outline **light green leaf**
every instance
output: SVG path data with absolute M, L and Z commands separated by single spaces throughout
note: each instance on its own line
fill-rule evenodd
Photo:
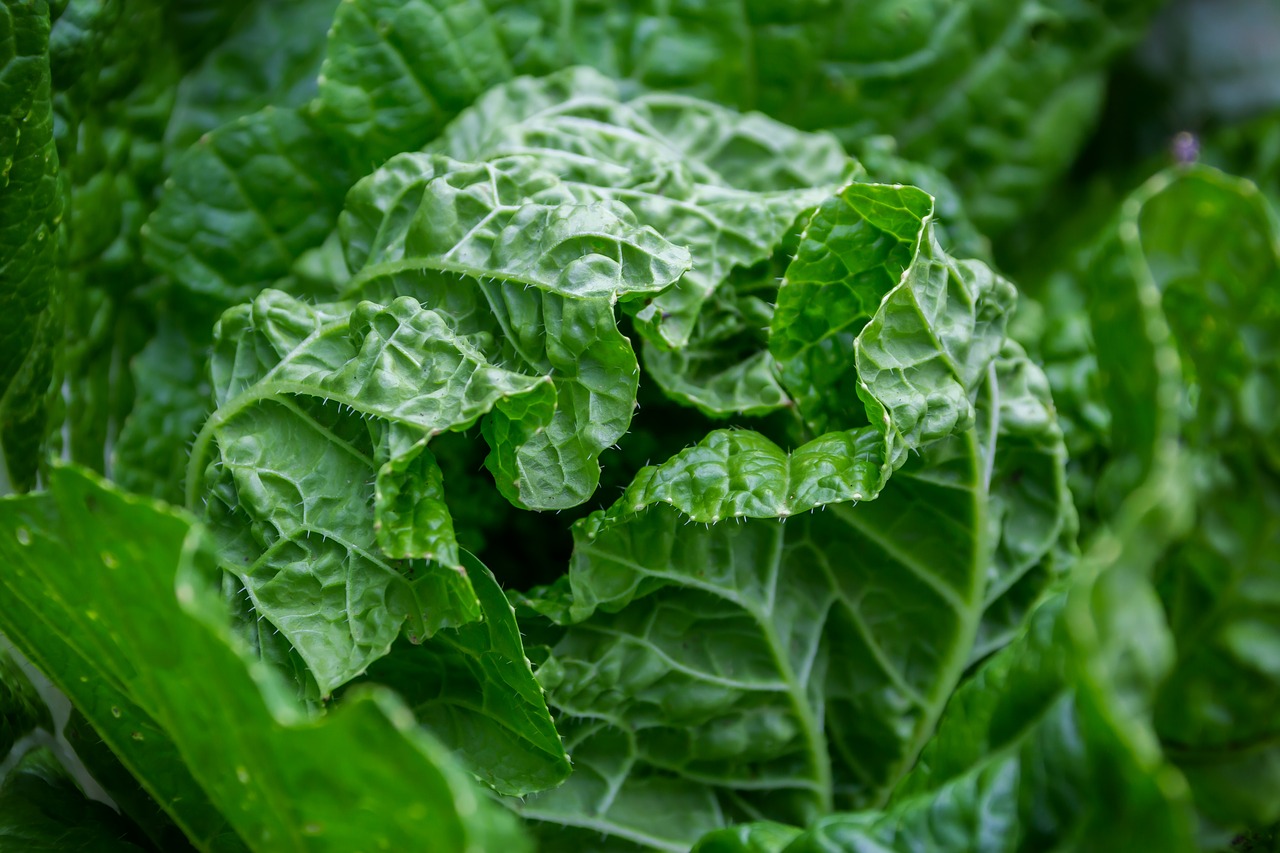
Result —
M 480 621 L 440 632 L 419 646 L 400 646 L 370 667 L 367 680 L 393 686 L 411 707 L 420 723 L 454 750 L 460 762 L 476 776 L 502 794 L 519 796 L 557 786 L 569 775 L 570 766 L 542 693 L 526 659 L 514 612 L 491 573 L 469 553 L 462 557 L 484 613 Z
M 1054 580 L 1067 571 L 1078 557 L 1076 542 L 1078 524 L 1070 490 L 1067 486 L 1067 451 L 1046 375 L 1011 341 L 992 364 L 997 392 L 980 395 L 977 405 L 977 429 L 987 449 L 984 453 L 988 481 L 990 537 L 994 547 L 987 570 L 984 613 L 971 660 L 976 662 L 1001 647 L 1020 632 L 1029 611 Z
M 456 334 L 441 315 L 404 296 L 384 306 L 373 303 L 308 306 L 277 291 L 267 291 L 252 304 L 228 311 L 218 326 L 212 370 L 217 407 L 197 439 L 188 474 L 189 505 L 204 488 L 223 565 L 242 580 L 258 615 L 274 624 L 297 650 L 326 694 L 386 653 L 404 625 L 412 641 L 480 617 L 479 605 L 460 565 L 448 515 L 425 443 L 434 434 L 468 427 L 487 411 L 525 398 L 529 416 L 541 423 L 552 415 L 552 387 L 544 378 L 516 373 L 493 365 L 475 344 L 485 342 Z M 429 501 L 425 506 L 407 507 L 410 496 Z
M 135 827 L 108 806 L 88 799 L 48 749 L 39 749 L 28 752 L 0 786 L 0 844 L 4 849 L 31 853 L 90 850 L 106 853 L 141 853 L 147 849 Z
M 492 452 L 486 462 L 501 492 L 515 505 L 537 509 L 569 508 L 587 500 L 599 484 L 599 455 L 626 433 L 633 412 L 639 369 L 630 343 L 617 328 L 613 300 L 660 291 L 679 277 L 688 266 L 688 254 L 637 223 L 628 208 L 611 201 L 578 203 L 554 175 L 541 169 L 531 157 L 511 157 L 480 165 L 462 164 L 439 155 L 399 155 L 353 189 L 340 225 L 347 260 L 353 272 L 348 295 L 383 300 L 407 294 L 446 318 L 456 333 L 475 337 L 491 360 L 551 380 L 558 398 L 554 414 L 546 425 L 507 405 L 495 410 L 482 424 Z M 494 224 L 509 219 L 526 224 L 511 228 Z
M 47 408 L 59 335 L 61 283 L 57 266 L 60 258 L 58 229 L 64 214 L 64 199 L 58 185 L 59 161 L 54 139 L 49 48 L 50 24 L 48 3 L 39 0 L 5 5 L 0 12 L 0 273 L 8 309 L 0 315 L 0 474 L 11 488 L 25 489 L 34 485 L 37 466 L 42 458 L 41 447 L 47 431 Z
M 555 173 L 574 196 L 584 200 L 612 200 L 627 206 L 642 224 L 653 227 L 700 261 L 671 288 L 635 312 L 643 334 L 662 349 L 686 347 L 702 307 L 733 270 L 770 259 L 798 218 L 857 170 L 832 137 L 802 133 L 758 114 L 742 114 L 708 102 L 661 93 L 625 97 L 619 84 L 588 68 L 571 68 L 542 79 L 521 78 L 495 88 L 457 118 L 431 148 L 461 159 L 490 160 L 513 155 L 535 155 L 541 167 Z
M 781 824 L 762 822 L 740 824 L 710 833 L 699 840 L 693 849 L 695 853 L 776 853 L 802 833 L 798 828 Z
M 689 253 L 670 244 L 651 228 L 640 226 L 626 206 L 608 201 L 577 203 L 541 161 L 526 157 L 473 165 L 427 155 L 402 155 L 382 170 L 417 170 L 416 181 L 422 182 L 412 220 L 404 224 L 404 232 L 378 233 L 380 240 L 395 239 L 395 245 L 383 246 L 376 257 L 361 258 L 363 252 L 347 253 L 354 274 L 350 287 L 357 290 L 367 280 L 403 272 L 445 272 L 540 288 L 565 297 L 619 299 L 664 290 L 690 267 Z M 376 174 L 351 192 L 359 205 L 361 196 L 380 195 L 388 179 Z M 372 206 L 387 202 L 374 198 Z
M 72 468 L 53 471 L 52 493 L 0 501 L 0 553 L 9 568 L 0 580 L 14 606 L 0 611 L 0 628 L 67 693 L 185 830 L 204 849 L 221 849 L 187 822 L 189 810 L 205 797 L 254 849 L 350 851 L 366 847 L 456 849 L 526 849 L 514 824 L 480 796 L 443 747 L 418 729 L 411 713 L 388 693 L 373 691 L 349 699 L 320 721 L 307 720 L 270 669 L 253 661 L 227 628 L 228 616 L 204 539 L 184 514 L 125 494 Z M 178 790 L 169 774 L 188 773 L 188 790 Z M 152 762 L 156 748 L 169 756 L 172 760 Z M 116 733 L 133 747 L 121 752 Z M 199 677 L 174 677 L 174 673 L 199 673 Z
M 895 469 L 909 451 L 973 425 L 975 390 L 1004 341 L 1004 326 L 1015 297 L 1014 287 L 978 261 L 954 261 L 939 245 L 933 232 L 934 201 L 916 188 L 853 183 L 823 203 L 807 225 L 797 253 L 779 290 L 770 338 L 770 350 L 781 366 L 782 379 L 815 432 L 867 423 L 884 432 L 887 461 Z

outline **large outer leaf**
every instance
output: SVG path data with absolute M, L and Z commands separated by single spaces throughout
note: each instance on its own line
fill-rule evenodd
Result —
M 1274 665 L 1280 645 L 1280 606 L 1275 591 L 1280 575 L 1280 433 L 1273 412 L 1280 393 L 1280 230 L 1274 213 L 1254 185 L 1205 168 L 1159 174 L 1127 201 L 1118 222 L 1094 259 L 1095 315 L 1108 316 L 1111 292 L 1130 293 L 1159 310 L 1180 350 L 1184 381 L 1195 391 L 1183 413 L 1182 439 L 1197 455 L 1197 476 L 1184 486 L 1198 497 L 1196 528 L 1165 561 L 1159 586 L 1178 647 L 1178 663 L 1161 693 L 1155 724 L 1171 756 L 1186 773 L 1202 809 L 1212 819 L 1229 827 L 1266 825 L 1280 817 L 1280 734 L 1274 710 L 1280 691 L 1280 672 Z M 1101 358 L 1112 341 L 1095 329 Z M 1124 483 L 1127 473 L 1119 470 L 1109 480 Z M 1112 412 L 1129 411 L 1112 402 Z
M 6 4 L 0 12 L 0 279 L 8 308 L 0 317 L 0 457 L 0 473 L 17 489 L 32 486 L 46 429 L 46 410 L 58 333 L 59 274 L 58 227 L 63 217 L 64 201 L 58 187 L 59 160 L 55 146 L 49 54 L 50 21 L 48 4 L 42 0 Z
M 852 183 L 822 204 L 810 220 L 780 288 L 770 333 L 770 348 L 803 416 L 816 432 L 870 423 L 885 434 L 887 465 L 897 468 L 910 450 L 969 427 L 974 423 L 973 393 L 1003 343 L 1006 318 L 1015 297 L 1014 287 L 978 261 L 955 261 L 939 245 L 933 231 L 934 203 L 932 197 L 913 187 Z
M 0 552 L 9 568 L 0 580 L 12 605 L 0 612 L 0 626 L 74 701 L 200 849 L 237 849 L 235 838 L 217 839 L 223 815 L 254 850 L 350 850 L 368 848 L 525 849 L 515 826 L 481 798 L 444 749 L 417 728 L 410 713 L 387 693 L 373 692 L 352 698 L 322 721 L 306 721 L 271 672 L 253 661 L 228 632 L 226 610 L 199 532 L 183 514 L 122 493 L 73 469 L 54 469 L 51 493 L 0 501 Z
M 217 408 L 197 439 L 188 476 L 188 496 L 198 495 L 211 441 L 216 443 L 215 465 L 205 475 L 223 563 L 243 580 L 258 615 L 276 624 L 306 661 L 324 694 L 351 678 L 388 650 L 405 622 L 414 640 L 479 617 L 475 594 L 460 567 L 456 544 L 424 443 L 432 434 L 468 426 L 496 405 L 533 405 L 536 423 L 550 415 L 552 389 L 546 381 L 493 366 L 469 339 L 455 335 L 440 315 L 405 297 L 384 306 L 375 304 L 308 306 L 274 290 L 249 305 L 228 312 L 220 322 L 212 372 Z M 403 516 L 400 490 L 434 501 L 435 510 Z M 377 523 L 398 526 L 380 538 Z M 382 496 L 389 478 L 396 492 Z
M 573 623 L 538 672 L 556 708 L 577 769 L 565 787 L 527 800 L 520 812 L 553 825 L 592 830 L 659 849 L 680 849 L 723 822 L 763 815 L 804 824 L 839 803 L 878 803 L 919 748 L 964 668 L 980 615 L 987 545 L 982 468 L 974 433 L 938 445 L 902 469 L 876 501 L 850 505 L 878 476 L 879 433 L 866 428 L 847 434 L 831 434 L 788 455 L 753 432 L 720 432 L 656 469 L 646 469 L 615 507 L 577 525 L 569 582 L 573 600 L 562 618 Z M 681 814 L 680 821 L 653 822 L 653 808 Z M 819 505 L 826 511 L 786 517 Z

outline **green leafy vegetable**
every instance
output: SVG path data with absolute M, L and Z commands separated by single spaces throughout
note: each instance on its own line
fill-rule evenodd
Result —
M 1280 816 L 1280 420 L 1280 236 L 1273 9 L 1263 0 L 814 0 L 567 2 L 544 0 L 10 0 L 0 14 L 0 329 L 0 646 L 31 662 L 48 684 L 0 663 L 0 848 L 221 852 L 386 849 L 742 853 L 1020 851 L 1242 851 L 1273 843 Z

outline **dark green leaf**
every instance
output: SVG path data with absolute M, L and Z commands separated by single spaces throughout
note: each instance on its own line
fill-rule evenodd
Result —
M 62 853 L 69 850 L 102 851 L 106 853 L 141 853 L 149 848 L 138 837 L 137 829 L 106 805 L 87 799 L 49 750 L 40 749 L 29 752 L 0 785 L 0 848 L 27 853 Z
M 13 488 L 24 489 L 33 486 L 48 422 L 46 413 L 60 328 L 59 231 L 65 204 L 58 185 L 59 161 L 54 139 L 49 49 L 50 24 L 48 4 L 42 0 L 7 3 L 0 13 L 0 279 L 4 284 L 7 311 L 0 313 L 0 456 L 0 472 Z
M 0 626 L 72 699 L 201 848 L 230 849 L 212 830 L 225 818 L 255 849 L 354 850 L 367 846 L 406 850 L 424 844 L 435 849 L 525 849 L 513 823 L 480 796 L 443 748 L 418 729 L 410 711 L 387 693 L 373 691 L 351 698 L 321 721 L 308 721 L 271 671 L 253 660 L 227 630 L 228 616 L 203 538 L 185 515 L 125 494 L 72 468 L 53 471 L 52 493 L 0 502 L 0 552 L 9 568 L 0 580 L 14 605 L 0 613 Z M 199 809 L 205 828 L 190 822 Z M 173 773 L 190 774 L 180 787 Z
M 53 728 L 48 709 L 27 676 L 9 654 L 0 649 L 0 762 L 4 761 L 17 741 L 39 727 L 51 732 Z

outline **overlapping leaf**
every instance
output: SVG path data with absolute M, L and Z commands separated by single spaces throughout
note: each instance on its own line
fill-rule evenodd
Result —
M 46 748 L 30 751 L 0 785 L 0 844 L 7 849 L 39 853 L 73 849 L 100 850 L 104 853 L 140 853 L 147 849 L 136 836 L 136 830 L 107 805 L 89 800 Z
M 482 608 L 483 620 L 438 634 L 419 646 L 400 646 L 370 667 L 368 681 L 392 686 L 411 706 L 417 719 L 455 752 L 465 767 L 500 793 L 517 796 L 554 787 L 564 780 L 570 769 L 561 740 L 549 714 L 542 690 L 529 670 L 513 609 L 489 571 L 467 553 L 463 559 Z
M 614 844 L 678 850 L 717 825 L 767 816 L 802 825 L 836 805 L 879 804 L 914 759 L 981 635 L 988 649 L 1008 641 L 1004 607 L 1017 614 L 1054 576 L 1045 565 L 1070 523 L 1060 447 L 1042 375 L 1013 351 L 997 370 L 999 385 L 984 390 L 980 428 L 933 444 L 899 470 L 875 502 L 867 500 L 882 478 L 884 442 L 874 427 L 829 434 L 788 454 L 753 432 L 721 431 L 656 468 L 646 468 L 613 508 L 578 523 L 569 580 L 528 603 L 568 627 L 540 669 L 576 765 L 566 787 L 533 798 L 520 808 L 560 844 L 579 832 L 606 833 Z M 1019 523 L 1008 515 L 1009 502 L 1028 496 L 1044 510 Z M 682 820 L 653 824 L 647 813 L 679 804 Z M 1017 605 L 1008 592 L 1021 582 L 1031 590 Z
M 611 77 L 659 90 L 673 90 L 747 110 L 758 109 L 798 128 L 834 128 L 852 140 L 883 132 L 900 138 L 907 156 L 926 161 L 957 179 L 980 222 L 1005 226 L 1016 216 L 1021 205 L 1066 168 L 1101 102 L 1104 63 L 1135 36 L 1156 2 L 1080 6 L 1062 0 L 1041 4 L 1010 0 L 989 4 L 903 5 L 887 1 L 791 4 L 718 2 L 675 7 L 646 0 L 618 8 L 582 2 L 522 4 L 501 0 L 357 0 L 338 9 L 319 98 L 331 124 L 361 140 L 377 160 L 424 145 L 453 116 L 488 88 L 522 74 L 543 74 L 573 63 L 593 66 Z
M 342 222 L 342 239 L 352 276 L 347 295 L 385 299 L 405 293 L 442 314 L 459 334 L 480 337 L 491 360 L 548 379 L 555 389 L 557 407 L 546 426 L 507 409 L 485 420 L 485 436 L 492 450 L 487 462 L 501 491 L 516 505 L 540 509 L 572 508 L 589 498 L 599 482 L 599 454 L 625 434 L 635 406 L 638 367 L 631 345 L 618 329 L 613 303 L 662 291 L 688 269 L 689 255 L 640 224 L 626 207 L 610 200 L 579 202 L 556 176 L 542 169 L 532 157 L 510 157 L 483 164 L 463 164 L 440 155 L 400 155 L 353 188 Z
M 1191 402 L 1182 413 L 1182 440 L 1197 455 L 1197 474 L 1183 487 L 1197 496 L 1197 526 L 1164 563 L 1159 586 L 1178 647 L 1178 659 L 1157 707 L 1156 727 L 1171 757 L 1187 775 L 1202 809 L 1211 819 L 1230 828 L 1263 826 L 1280 817 L 1280 753 L 1274 745 L 1278 733 L 1273 710 L 1280 685 L 1272 660 L 1280 646 L 1280 614 L 1273 588 L 1280 579 L 1280 449 L 1273 402 L 1280 393 L 1276 341 L 1280 339 L 1280 233 L 1275 214 L 1254 185 L 1205 168 L 1159 174 L 1128 200 L 1109 238 L 1100 245 L 1092 268 L 1098 285 L 1094 315 L 1104 321 L 1115 315 L 1115 292 L 1149 303 L 1171 330 Z M 1102 359 L 1112 339 L 1099 329 L 1094 331 Z M 1104 479 L 1104 487 L 1125 482 L 1131 474 L 1121 470 Z M 1128 381 L 1124 374 L 1112 376 L 1109 389 Z M 1110 400 L 1112 414 L 1129 410 Z
M 267 291 L 252 304 L 228 312 L 220 323 L 213 365 L 216 409 L 197 440 L 189 476 L 189 495 L 200 494 L 204 474 L 210 490 L 208 501 L 224 564 L 241 578 L 259 616 L 272 622 L 300 652 L 325 693 L 348 680 L 386 652 L 406 622 L 412 638 L 421 638 L 480 616 L 474 592 L 462 571 L 438 476 L 425 441 L 433 434 L 470 425 L 496 405 L 526 406 L 544 421 L 553 408 L 552 387 L 541 378 L 494 367 L 470 340 L 453 332 L 440 315 L 405 297 L 384 306 L 373 303 L 308 306 L 276 291 Z M 405 514 L 405 498 L 435 503 Z M 203 471 L 209 451 L 215 453 L 209 473 Z M 380 485 L 389 476 L 395 492 Z
M 25 736 L 37 728 L 52 730 L 52 723 L 48 709 L 27 676 L 7 652 L 0 650 L 0 762 L 5 762 L 15 744 Z
M 792 853 L 948 849 L 1017 851 L 1045 849 L 1122 851 L 1149 845 L 1174 852 L 1196 850 L 1188 785 L 1161 752 L 1153 725 L 1161 682 L 1175 665 L 1173 641 L 1153 585 L 1159 559 L 1189 524 L 1192 495 L 1180 486 L 1188 468 L 1178 442 L 1181 399 L 1178 353 L 1157 301 L 1141 295 L 1144 284 L 1130 282 L 1098 291 L 1095 321 L 1105 375 L 1117 377 L 1107 390 L 1116 409 L 1142 411 L 1146 417 L 1114 420 L 1110 437 L 1130 488 L 1111 524 L 1096 537 L 1067 580 L 1034 608 L 1014 642 L 987 662 L 956 691 L 915 768 L 898 784 L 884 809 L 828 816 L 797 836 L 765 827 L 710 834 L 697 848 L 700 853 Z
M 610 199 L 626 205 L 640 221 L 691 252 L 700 262 L 675 285 L 635 313 L 648 340 L 665 350 L 687 346 L 701 308 L 734 269 L 770 259 L 800 213 L 813 207 L 856 169 L 833 138 L 802 133 L 757 114 L 744 115 L 706 101 L 655 93 L 623 98 L 620 85 L 590 69 L 574 68 L 540 80 L 522 79 L 493 89 L 452 124 L 432 148 L 462 159 L 486 159 L 515 154 L 536 155 L 541 166 L 557 174 L 575 196 L 584 199 Z
M 985 495 L 974 434 L 925 453 L 928 463 L 902 469 L 876 501 L 852 504 L 879 475 L 879 433 L 868 429 L 830 435 L 788 454 L 752 432 L 717 432 L 664 465 L 645 470 L 615 507 L 579 523 L 569 578 L 570 601 L 557 618 L 573 623 L 540 669 L 576 768 L 564 788 L 529 799 L 519 810 L 530 818 L 660 849 L 682 849 L 709 829 L 762 814 L 803 825 L 838 803 L 877 803 L 918 749 L 964 666 L 981 611 L 982 567 L 986 558 Z M 651 809 L 677 811 L 682 820 L 654 823 Z
M 333 227 L 345 193 L 359 174 L 350 152 L 340 143 L 316 131 L 313 121 L 300 110 L 269 106 L 204 135 L 174 162 L 172 176 L 144 233 L 147 262 L 199 299 L 218 308 L 252 297 L 285 276 L 303 251 L 320 245 Z
M 254 661 L 228 631 L 226 609 L 201 534 L 183 514 L 125 494 L 72 468 L 54 470 L 50 493 L 0 501 L 0 550 L 8 567 L 1 580 L 12 605 L 0 612 L 0 627 L 71 698 L 200 849 L 275 849 L 348 851 L 365 847 L 410 848 L 424 844 L 441 849 L 525 849 L 518 827 L 481 797 L 440 744 L 419 730 L 407 708 L 386 693 L 370 692 L 350 699 L 320 722 L 306 721 L 273 672 Z
M 978 261 L 957 261 L 945 253 L 933 233 L 933 197 L 912 187 L 852 183 L 822 204 L 808 224 L 780 289 L 770 335 L 770 350 L 779 362 L 783 384 L 790 390 L 807 422 L 817 432 L 869 423 L 884 433 L 888 468 L 899 466 L 909 451 L 974 424 L 974 392 L 1003 343 L 1005 323 L 1016 293 L 1011 285 Z

